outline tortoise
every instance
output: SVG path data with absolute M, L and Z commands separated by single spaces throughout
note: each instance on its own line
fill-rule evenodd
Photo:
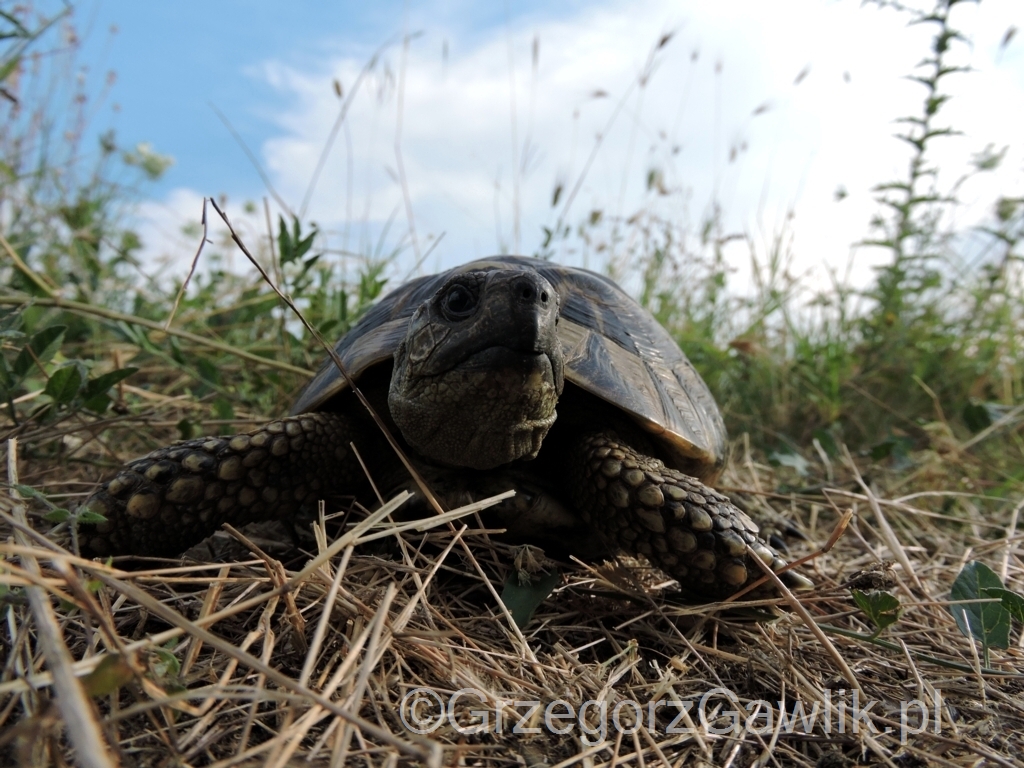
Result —
M 515 537 L 545 542 L 592 559 L 621 550 L 644 557 L 678 581 L 688 597 L 703 601 L 721 599 L 762 575 L 754 556 L 778 572 L 786 563 L 759 534 L 755 522 L 710 486 L 723 468 L 727 435 L 721 414 L 706 384 L 665 329 L 612 280 L 593 272 L 526 257 L 503 256 L 481 260 L 405 283 L 371 308 L 334 347 L 348 374 L 347 379 L 329 358 L 299 395 L 288 417 L 232 437 L 203 437 L 164 447 L 130 463 L 84 503 L 107 521 L 82 528 L 81 545 L 85 555 L 176 555 L 211 534 L 225 521 L 235 525 L 273 518 L 290 520 L 318 500 L 363 493 L 368 487 L 360 455 L 380 490 L 411 486 L 409 475 L 351 388 L 354 380 L 436 494 L 450 506 L 512 487 L 518 495 L 496 507 L 493 517 Z M 791 571 L 785 574 L 794 586 L 806 586 L 807 580 Z

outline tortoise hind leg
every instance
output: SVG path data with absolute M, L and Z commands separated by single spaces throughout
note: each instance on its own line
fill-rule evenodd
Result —
M 607 430 L 584 437 L 570 453 L 571 470 L 570 479 L 573 503 L 588 522 L 597 527 L 610 542 L 633 554 L 641 554 L 678 581 L 691 597 L 704 601 L 723 599 L 764 574 L 751 559 L 747 547 L 776 572 L 787 564 L 758 534 L 758 527 L 727 498 L 684 473 L 668 468 L 659 460 L 633 450 L 615 433 Z M 804 577 L 789 571 L 783 578 L 796 588 L 810 585 Z
M 208 437 L 178 443 L 131 462 L 87 500 L 82 508 L 102 514 L 107 522 L 81 526 L 80 544 L 84 556 L 132 555 L 175 556 L 205 538 L 226 522 L 237 526 L 256 521 L 295 516 L 302 503 L 343 493 L 352 493 L 366 481 L 348 442 L 353 440 L 376 439 L 376 434 L 364 435 L 356 421 L 339 413 L 309 413 L 268 423 L 251 432 L 226 438 Z

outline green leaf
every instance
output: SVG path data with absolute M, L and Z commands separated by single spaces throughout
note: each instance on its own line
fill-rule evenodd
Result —
M 154 648 L 152 652 L 156 655 L 158 660 L 150 666 L 154 675 L 159 678 L 172 677 L 177 677 L 180 671 L 180 662 L 174 654 L 162 648 Z
M 560 581 L 560 574 L 557 572 L 537 577 L 522 584 L 518 574 L 510 575 L 504 584 L 501 600 L 510 612 L 518 627 L 525 628 L 531 619 L 535 611 L 551 593 Z
M 1007 648 L 1009 644 L 1010 614 L 1000 602 L 958 602 L 948 607 L 962 633 L 981 641 L 986 652 L 989 647 Z M 971 561 L 962 570 L 955 580 L 951 590 L 951 601 L 968 601 L 986 598 L 983 589 L 1005 589 L 997 574 L 981 562 Z
M 186 356 L 183 352 L 178 338 L 172 336 L 166 341 L 170 348 L 170 356 L 173 361 L 183 368 L 187 368 L 188 364 L 186 360 Z M 200 358 L 200 363 L 204 361 Z
M 318 232 L 314 229 L 312 233 L 305 238 L 298 241 L 296 245 L 295 254 L 295 259 L 297 260 L 303 257 L 311 248 Z
M 291 262 L 299 260 L 310 250 L 318 233 L 315 225 L 310 234 L 303 238 L 301 234 L 301 224 L 298 218 L 292 216 L 292 230 L 290 234 L 284 216 L 279 216 L 279 227 L 278 244 L 281 264 L 285 265 Z
M 279 215 L 279 230 L 278 243 L 280 259 L 281 264 L 284 265 L 295 259 L 295 251 L 294 242 L 288 231 L 287 224 L 283 215 Z M 295 221 L 296 229 L 299 223 Z
M 86 398 L 105 393 L 113 386 L 137 372 L 138 368 L 131 367 L 114 370 L 88 381 L 84 393 Z
M 47 502 L 46 496 L 31 486 L 20 484 L 16 484 L 12 487 L 25 499 L 35 499 Z
M 225 420 L 230 420 L 234 418 L 234 411 L 232 403 L 226 397 L 218 397 L 212 402 L 212 406 L 214 413 L 218 419 Z
M 890 593 L 882 591 L 865 592 L 858 590 L 853 590 L 852 595 L 857 605 L 869 618 L 876 627 L 876 635 L 889 626 L 895 623 L 900 617 L 902 610 L 899 599 Z
M 143 327 L 130 324 L 123 321 L 117 321 L 116 327 L 127 341 L 151 352 L 157 349 L 148 338 L 146 331 Z
M 872 460 L 878 461 L 887 457 L 891 454 L 895 444 L 891 440 L 886 440 L 875 445 L 871 448 L 870 453 Z
M 54 508 L 44 515 L 42 519 L 52 523 L 61 523 L 66 521 L 71 517 L 71 513 L 67 509 L 59 508 Z
M 0 83 L 7 79 L 12 72 L 18 67 L 22 60 L 20 56 L 14 56 L 9 60 L 0 64 Z
M 976 433 L 990 426 L 992 422 L 988 409 L 983 404 L 974 402 L 965 403 L 962 413 L 963 418 L 966 425 L 972 432 Z
M 120 655 L 112 654 L 102 658 L 95 669 L 82 679 L 87 694 L 94 697 L 112 694 L 132 681 L 134 676 L 130 667 Z
M 1002 607 L 1014 618 L 1019 622 L 1024 623 L 1024 597 L 1017 593 L 1010 590 L 999 588 L 983 588 L 982 592 L 985 597 L 1000 599 Z
M 107 518 L 103 514 L 87 508 L 79 511 L 75 518 L 77 522 L 85 524 L 97 524 L 106 522 Z
M 24 321 L 24 307 L 12 307 L 0 309 L 0 338 L 23 338 L 25 334 L 20 330 Z M 0 165 L 4 165 L 1 160 Z
M 43 393 L 48 395 L 59 404 L 66 404 L 75 398 L 82 386 L 82 376 L 78 364 L 70 364 L 55 371 L 51 376 Z
M 83 407 L 96 414 L 103 414 L 112 402 L 111 398 L 104 392 L 82 400 Z
M 15 385 L 15 380 L 5 358 L 0 355 L 0 386 L 3 400 L 8 400 L 11 396 L 11 390 L 13 390 Z
M 220 385 L 220 371 L 216 364 L 206 358 L 200 358 L 196 360 L 196 369 L 203 381 L 216 387 Z
M 227 421 L 233 419 L 235 415 L 234 409 L 232 404 L 226 397 L 218 397 L 213 401 L 212 406 L 216 418 Z M 229 424 L 222 424 L 219 429 L 219 433 L 223 435 L 233 434 L 234 428 Z
M 20 378 L 25 376 L 35 363 L 35 358 L 41 363 L 47 363 L 56 353 L 59 348 L 67 327 L 63 325 L 56 325 L 45 328 L 34 335 L 29 343 L 20 353 L 15 361 L 13 369 L 15 374 Z
M 180 439 L 183 440 L 189 440 L 195 435 L 195 425 L 186 418 L 182 418 L 176 425 L 179 431 Z
M 887 458 L 891 458 L 891 467 L 896 470 L 903 470 L 913 465 L 908 452 L 913 446 L 913 442 L 909 438 L 901 436 L 891 436 L 871 448 L 870 455 L 873 460 L 878 461 Z

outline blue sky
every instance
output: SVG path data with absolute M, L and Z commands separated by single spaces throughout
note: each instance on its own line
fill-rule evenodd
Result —
M 267 117 L 287 105 L 287 99 L 249 73 L 266 60 L 279 60 L 295 66 L 316 68 L 324 58 L 337 53 L 339 43 L 354 53 L 371 49 L 396 32 L 401 4 L 386 3 L 249 0 L 138 2 L 131 0 L 100 0 L 78 4 L 75 18 L 86 34 L 85 58 L 117 73 L 118 81 L 113 100 L 121 109 L 111 118 L 122 141 L 130 145 L 144 140 L 178 161 L 154 190 L 158 195 L 183 184 L 212 192 L 250 187 L 259 180 L 211 106 L 221 109 L 254 151 L 275 132 Z
M 325 63 L 340 55 L 367 57 L 382 44 L 406 31 L 431 31 L 438 60 L 443 54 L 437 38 L 447 41 L 452 54 L 461 40 L 471 41 L 482 32 L 521 19 L 554 19 L 571 12 L 577 3 L 519 2 L 515 3 L 455 1 L 429 6 L 398 2 L 332 2 L 321 0 L 234 0 L 150 2 L 127 0 L 84 0 L 76 5 L 75 18 L 86 41 L 83 58 L 98 71 L 115 70 L 118 80 L 112 101 L 121 108 L 109 118 L 125 145 L 144 141 L 177 159 L 177 165 L 154 187 L 157 195 L 182 185 L 216 191 L 247 188 L 260 183 L 250 164 L 211 107 L 219 109 L 254 151 L 275 134 L 272 116 L 289 106 L 289 97 L 270 88 L 256 71 L 267 61 L 277 61 L 302 70 L 321 71 Z
M 95 77 L 112 68 L 119 78 L 110 99 L 120 110 L 101 114 L 95 126 L 114 125 L 123 144 L 146 141 L 176 161 L 139 211 L 149 255 L 178 263 L 195 249 L 180 233 L 182 223 L 198 221 L 201 196 L 224 193 L 234 205 L 266 195 L 251 165 L 210 106 L 223 111 L 257 156 L 290 206 L 298 207 L 339 105 L 330 85 L 337 77 L 347 92 L 376 46 L 405 32 L 421 32 L 406 51 L 393 44 L 352 104 L 346 137 L 337 142 L 309 210 L 336 249 L 365 250 L 392 216 L 394 232 L 415 232 L 417 252 L 444 236 L 426 268 L 440 267 L 506 248 L 531 253 L 558 214 L 549 204 L 556 185 L 571 189 L 596 141 L 602 145 L 567 218 L 574 223 L 593 209 L 625 217 L 640 209 L 697 220 L 715 198 L 726 210 L 727 225 L 766 248 L 775 233 L 792 225 L 797 265 L 802 271 L 841 266 L 874 210 L 870 188 L 904 168 L 905 151 L 892 137 L 893 119 L 919 103 L 920 95 L 903 77 L 926 50 L 926 37 L 895 14 L 848 0 L 790 0 L 782 4 L 742 0 L 603 0 L 551 3 L 419 2 L 344 3 L 254 0 L 148 2 L 85 0 L 76 7 L 76 22 L 88 40 L 82 56 Z M 978 70 L 952 102 L 951 119 L 968 134 L 940 157 L 956 174 L 969 156 L 989 143 L 1014 145 L 998 182 L 966 190 L 970 214 L 980 218 L 991 203 L 992 189 L 1020 194 L 1024 121 L 1024 59 L 1019 38 L 1003 51 L 998 44 L 1009 23 L 1019 22 L 1018 0 L 988 0 L 963 12 L 963 24 L 975 43 L 968 62 Z M 644 179 L 656 167 L 673 193 L 660 200 L 646 194 Z M 655 70 L 644 88 L 635 85 L 660 35 L 675 33 L 655 57 Z M 397 160 L 404 161 L 406 189 L 398 182 Z M 539 66 L 533 70 L 533 41 L 539 44 Z M 850 194 L 839 204 L 834 196 L 840 186 Z M 857 267 L 867 275 L 868 256 Z

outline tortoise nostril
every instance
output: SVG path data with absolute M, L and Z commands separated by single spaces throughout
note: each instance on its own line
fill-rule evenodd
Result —
M 518 306 L 547 311 L 551 307 L 552 303 L 557 301 L 557 296 L 548 283 L 538 277 L 518 275 L 508 285 L 509 296 Z

